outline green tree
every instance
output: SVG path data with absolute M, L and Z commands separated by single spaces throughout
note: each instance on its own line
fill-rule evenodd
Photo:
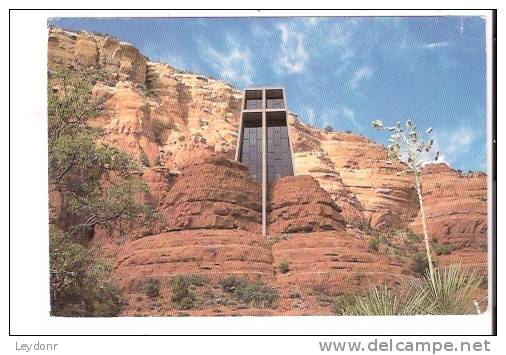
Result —
M 88 124 L 89 119 L 97 115 L 101 107 L 100 98 L 92 96 L 91 87 L 93 77 L 87 77 L 74 71 L 66 70 L 61 72 L 50 74 L 50 87 L 48 92 L 49 142 L 49 191 L 59 193 L 63 201 L 62 214 L 65 231 L 74 234 L 83 231 L 91 231 L 97 226 L 108 228 L 123 229 L 148 223 L 155 218 L 154 210 L 147 204 L 140 201 L 139 196 L 148 189 L 139 177 L 141 166 L 125 154 L 112 147 L 96 142 L 100 135 L 100 130 L 91 128 Z
M 385 130 L 392 132 L 389 139 L 388 154 L 390 161 L 399 161 L 405 164 L 406 168 L 397 174 L 405 173 L 412 174 L 414 177 L 420 208 L 424 237 L 426 251 L 431 282 L 435 285 L 434 268 L 432 260 L 427 226 L 421 186 L 421 169 L 424 163 L 433 160 L 438 160 L 439 152 L 434 155 L 429 154 L 432 149 L 434 140 L 430 136 L 432 133 L 432 128 L 427 129 L 425 133 L 428 137 L 424 139 L 423 134 L 418 133 L 415 125 L 409 120 L 406 121 L 405 127 L 402 127 L 400 122 L 397 122 L 395 126 L 389 127 L 384 127 L 383 122 L 379 120 L 372 121 L 373 129 L 380 130 Z
M 110 275 L 111 269 L 108 264 L 97 261 L 94 250 L 87 248 L 60 230 L 54 227 L 50 227 L 49 239 L 50 245 L 50 292 L 51 314 L 55 316 L 115 316 L 121 311 L 121 300 L 119 291 L 111 280 Z
M 148 189 L 139 177 L 141 167 L 128 156 L 112 147 L 98 143 L 101 132 L 88 124 L 90 119 L 97 116 L 103 110 L 101 99 L 92 94 L 92 85 L 95 79 L 94 73 L 80 73 L 71 69 L 48 73 L 48 124 L 49 194 L 58 196 L 58 205 L 50 198 L 50 209 L 58 212 L 50 214 L 50 250 L 51 314 L 65 316 L 109 316 L 117 314 L 120 306 L 119 293 L 112 282 L 111 270 L 95 258 L 95 253 L 85 245 L 85 236 L 92 236 L 97 226 L 122 233 L 136 226 L 150 224 L 156 216 L 154 210 L 139 197 Z

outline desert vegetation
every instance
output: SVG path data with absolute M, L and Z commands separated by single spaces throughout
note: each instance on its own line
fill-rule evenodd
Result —
M 276 290 L 260 282 L 254 282 L 232 276 L 230 276 L 222 281 L 222 285 L 223 291 L 232 295 L 240 302 L 251 307 L 258 308 L 274 308 L 279 295 Z
M 430 136 L 433 132 L 432 128 L 428 128 L 425 133 L 428 137 L 426 141 L 421 133 L 418 132 L 416 127 L 411 120 L 407 119 L 404 129 L 399 121 L 393 126 L 389 127 L 385 127 L 382 121 L 376 120 L 372 122 L 373 128 L 379 130 L 386 130 L 392 133 L 389 139 L 388 152 L 388 158 L 393 162 L 400 162 L 405 165 L 405 169 L 397 173 L 399 174 L 406 173 L 414 175 L 415 184 L 419 202 L 421 214 L 425 245 L 429 269 L 429 274 L 433 284 L 435 284 L 434 267 L 433 267 L 430 244 L 423 200 L 421 184 L 421 169 L 424 163 L 432 160 L 437 161 L 439 157 L 439 151 L 433 156 L 429 154 L 432 149 L 434 141 Z
M 139 166 L 128 156 L 109 146 L 96 143 L 102 132 L 89 126 L 88 121 L 99 114 L 102 109 L 101 99 L 91 94 L 94 72 L 84 73 L 67 69 L 48 73 L 48 141 L 50 212 L 50 236 L 51 314 L 57 316 L 112 316 L 118 314 L 121 308 L 120 294 L 112 279 L 110 267 L 100 261 L 100 255 L 87 245 L 97 228 L 113 229 L 118 233 L 137 225 L 147 224 L 155 218 L 153 208 L 135 198 L 137 194 L 147 191 L 146 187 L 137 174 Z
M 159 296 L 160 292 L 160 281 L 157 279 L 152 279 L 149 279 L 147 283 L 145 292 L 147 296 L 151 298 L 155 298 Z
M 110 265 L 98 259 L 96 250 L 88 248 L 67 233 L 55 227 L 50 227 L 49 241 L 50 255 L 50 284 L 51 316 L 72 316 L 76 317 L 89 316 L 105 317 L 117 315 L 121 310 L 122 302 L 119 290 L 112 281 L 110 276 L 111 270 Z
M 279 263 L 278 268 L 278 269 L 281 273 L 285 274 L 290 270 L 289 263 L 285 260 L 283 260 Z
M 382 230 L 380 230 L 373 228 L 368 224 L 363 222 L 356 222 L 354 225 L 355 228 L 365 233 L 369 237 L 368 246 L 369 251 L 392 255 L 399 257 L 404 257 L 412 255 L 418 251 L 419 245 L 423 238 L 408 228 L 399 227 L 395 228 L 393 227 Z
M 428 270 L 423 277 L 413 279 L 404 285 L 398 290 L 392 290 L 385 285 L 374 288 L 364 295 L 346 295 L 338 297 L 334 304 L 334 313 L 340 315 L 357 315 L 368 316 L 391 315 L 414 315 L 418 314 L 433 315 L 451 315 L 476 313 L 474 298 L 484 279 L 475 270 L 463 268 L 459 265 L 453 264 L 446 268 L 439 269 L 435 268 L 433 283 Z
M 179 275 L 171 280 L 172 295 L 171 302 L 179 309 L 189 309 L 193 308 L 197 300 L 197 297 L 195 292 L 195 288 L 203 285 L 208 282 L 206 279 L 200 276 L 196 275 Z

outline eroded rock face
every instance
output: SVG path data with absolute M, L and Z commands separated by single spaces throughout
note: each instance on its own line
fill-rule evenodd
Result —
M 78 34 L 56 28 L 49 29 L 48 46 L 48 67 L 66 66 L 70 65 L 79 68 L 88 68 L 92 67 L 105 69 L 109 77 L 113 79 L 119 78 L 129 80 L 136 83 L 144 84 L 146 76 L 146 59 L 136 48 L 129 44 L 117 40 L 110 37 L 100 36 L 84 32 Z
M 148 67 L 148 73 L 147 86 L 153 98 L 150 105 L 153 134 L 160 146 L 160 159 L 162 164 L 173 169 L 177 169 L 191 161 L 195 155 L 204 155 L 210 152 L 220 154 L 228 158 L 233 158 L 235 154 L 238 127 L 242 95 L 228 84 L 202 76 L 181 72 L 167 65 L 149 62 Z
M 343 213 L 349 222 L 365 221 L 376 228 L 396 227 L 406 225 L 414 219 L 418 212 L 418 201 L 412 177 L 396 175 L 403 167 L 398 164 L 392 164 L 387 161 L 387 152 L 385 148 L 367 138 L 352 134 L 336 132 L 325 132 L 300 123 L 294 116 L 288 118 L 292 125 L 291 133 L 295 157 L 295 165 L 296 173 L 309 173 L 317 178 L 321 184 L 343 208 Z
M 325 190 L 321 188 L 316 180 L 312 177 L 308 175 L 300 175 L 298 176 L 290 176 L 284 177 L 275 181 L 270 188 L 269 199 L 270 205 L 268 210 L 269 216 L 269 233 L 285 233 L 312 232 L 326 230 L 344 230 L 344 220 L 340 213 L 341 209 L 336 204 Z
M 238 162 L 220 157 L 210 157 L 201 161 L 189 164 L 181 170 L 181 175 L 165 198 L 160 210 L 165 217 L 166 228 L 170 230 L 180 230 L 204 228 L 219 229 L 242 229 L 254 232 L 260 232 L 261 216 L 261 187 L 259 183 L 252 179 L 247 168 Z
M 288 262 L 290 270 L 286 275 L 278 274 L 277 281 L 283 288 L 290 289 L 298 287 L 304 289 L 311 288 L 315 292 L 330 295 L 336 295 L 354 292 L 363 292 L 377 285 L 384 283 L 394 286 L 411 277 L 408 264 L 395 259 L 389 256 L 371 252 L 368 248 L 368 239 L 359 237 L 351 233 L 331 231 L 297 235 L 273 244 L 272 251 L 276 266 L 282 261 Z
M 435 238 L 440 243 L 448 243 L 456 246 L 486 248 L 487 242 L 487 194 L 486 175 L 482 173 L 460 174 L 445 164 L 428 165 L 423 171 L 422 180 L 422 190 L 429 234 L 431 238 Z M 411 223 L 412 230 L 422 234 L 421 214 Z
M 168 282 L 175 275 L 181 275 L 201 274 L 217 280 L 232 274 L 248 279 L 269 281 L 273 279 L 272 258 L 269 246 L 266 239 L 259 234 L 240 230 L 185 230 L 154 235 L 131 241 L 121 247 L 118 254 L 115 272 L 120 286 L 129 292 L 143 290 L 148 280 L 154 278 L 166 282 L 163 286 L 168 287 Z
M 85 33 L 80 33 L 77 37 L 75 44 L 74 57 L 75 62 L 77 66 L 86 68 L 91 67 L 97 66 L 99 57 L 98 47 L 96 42 L 93 37 Z
M 159 165 L 176 172 L 191 162 L 213 154 L 218 154 L 232 159 L 235 152 L 242 94 L 228 84 L 199 75 L 182 72 L 168 65 L 146 61 L 132 46 L 110 37 L 86 33 L 74 33 L 58 29 L 49 29 L 49 69 L 69 64 L 78 68 L 95 67 L 104 72 L 105 77 L 95 85 L 94 93 L 105 98 L 105 114 L 93 120 L 93 124 L 104 128 L 103 141 L 128 153 L 143 163 L 152 166 Z M 412 177 L 408 175 L 396 176 L 403 166 L 388 163 L 386 149 L 367 138 L 349 133 L 323 131 L 304 124 L 293 114 L 289 114 L 290 135 L 294 150 L 295 175 L 312 175 L 342 210 L 341 214 L 347 223 L 364 222 L 376 228 L 385 229 L 411 225 L 416 229 L 419 211 L 418 201 Z M 465 208 L 465 202 L 451 202 L 449 196 L 446 204 L 454 224 L 445 227 L 434 219 L 436 234 L 441 235 L 456 233 L 455 240 L 468 238 L 473 232 L 484 235 L 483 218 L 486 214 L 485 203 L 477 203 L 463 190 L 455 190 L 455 201 L 471 201 L 475 205 Z M 475 215 L 458 228 L 460 215 L 464 217 L 466 209 Z M 477 186 L 486 182 L 486 177 L 479 179 L 461 179 Z M 480 221 L 472 222 L 478 213 L 482 216 Z M 484 184 L 480 189 L 486 191 Z
M 130 154 L 142 162 L 151 165 L 159 165 L 176 170 L 190 162 L 196 157 L 206 156 L 210 153 L 218 153 L 228 158 L 234 158 L 242 94 L 226 83 L 199 75 L 183 72 L 164 64 L 147 61 L 135 47 L 110 37 L 83 32 L 78 34 L 58 29 L 49 29 L 48 66 L 52 70 L 70 65 L 78 69 L 94 69 L 103 78 L 94 86 L 94 93 L 106 99 L 104 115 L 93 120 L 93 124 L 105 128 L 104 142 Z
M 160 148 L 153 138 L 151 121 L 149 103 L 136 85 L 129 81 L 119 81 L 112 87 L 99 83 L 94 87 L 93 92 L 96 96 L 105 97 L 104 109 L 104 114 L 91 120 L 90 124 L 97 127 L 101 127 L 104 133 L 100 136 L 102 142 L 115 147 L 133 157 L 144 164 L 153 166 L 158 159 Z

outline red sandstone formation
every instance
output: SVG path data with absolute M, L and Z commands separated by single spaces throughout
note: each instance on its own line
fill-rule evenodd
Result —
M 270 200 L 269 218 L 269 233 L 284 233 L 313 232 L 325 230 L 335 230 L 342 231 L 345 229 L 344 224 L 344 220 L 340 214 L 340 209 L 325 190 L 321 188 L 316 180 L 310 176 L 301 175 L 284 177 L 274 182 L 270 189 L 269 202 Z
M 252 278 L 273 279 L 272 260 L 270 249 L 266 239 L 257 233 L 253 233 L 241 230 L 211 230 L 201 229 L 170 232 L 150 236 L 130 242 L 122 248 L 117 260 L 116 271 L 120 285 L 130 291 L 141 290 L 144 282 L 149 278 L 155 278 L 168 281 L 171 277 L 181 274 L 205 274 L 211 277 L 219 277 L 230 274 L 235 274 Z
M 165 224 L 168 230 L 180 230 L 206 228 L 217 229 L 242 229 L 254 232 L 260 232 L 261 214 L 261 189 L 260 184 L 252 179 L 246 167 L 238 162 L 218 157 L 211 157 L 200 161 L 189 164 L 181 170 L 181 174 L 174 185 L 165 197 L 160 209 L 165 218 Z
M 146 59 L 136 48 L 129 44 L 119 41 L 107 36 L 99 36 L 84 32 L 78 34 L 55 28 L 50 30 L 48 40 L 48 67 L 53 68 L 60 66 L 74 66 L 78 68 L 96 68 L 100 67 L 106 71 L 108 77 L 114 80 L 124 79 L 143 84 L 146 76 Z
M 418 202 L 413 180 L 408 176 L 397 176 L 397 172 L 403 168 L 397 164 L 392 164 L 387 161 L 387 152 L 385 148 L 367 138 L 351 134 L 336 132 L 327 132 L 302 124 L 292 117 L 293 127 L 291 132 L 294 137 L 295 167 L 297 173 L 306 171 L 317 178 L 322 186 L 336 199 L 343 209 L 343 215 L 347 216 L 349 222 L 366 221 L 374 227 L 381 228 L 387 228 L 391 226 L 402 226 L 412 221 L 418 212 Z
M 393 286 L 410 277 L 409 264 L 388 256 L 372 252 L 368 248 L 368 237 L 357 235 L 352 233 L 328 231 L 303 235 L 296 235 L 285 240 L 281 240 L 273 245 L 272 250 L 275 266 L 284 261 L 289 263 L 290 271 L 286 274 L 278 274 L 277 279 L 278 283 L 289 289 L 296 288 L 323 288 L 322 292 L 332 295 L 336 295 L 354 292 L 363 292 L 371 287 L 385 282 Z
M 486 248 L 487 244 L 487 176 L 482 173 L 461 174 L 452 169 L 445 164 L 428 165 L 423 171 L 422 182 L 422 189 L 429 235 L 440 243 L 449 243 L 461 247 L 469 247 Z M 414 231 L 421 232 L 421 216 L 419 216 L 410 224 Z

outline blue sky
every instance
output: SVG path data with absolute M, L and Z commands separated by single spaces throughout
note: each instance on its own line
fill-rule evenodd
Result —
M 442 159 L 456 169 L 486 171 L 486 69 L 485 20 L 479 17 L 446 16 L 442 17 L 340 17 L 234 18 L 63 18 L 50 20 L 48 24 L 74 30 L 85 30 L 106 33 L 132 44 L 153 61 L 162 61 L 178 68 L 204 74 L 229 82 L 239 89 L 251 86 L 285 86 L 289 108 L 305 122 L 320 127 L 331 125 L 336 130 L 350 130 L 385 143 L 388 136 L 371 129 L 371 120 L 380 119 L 389 125 L 410 118 L 421 128 L 433 127 Z

